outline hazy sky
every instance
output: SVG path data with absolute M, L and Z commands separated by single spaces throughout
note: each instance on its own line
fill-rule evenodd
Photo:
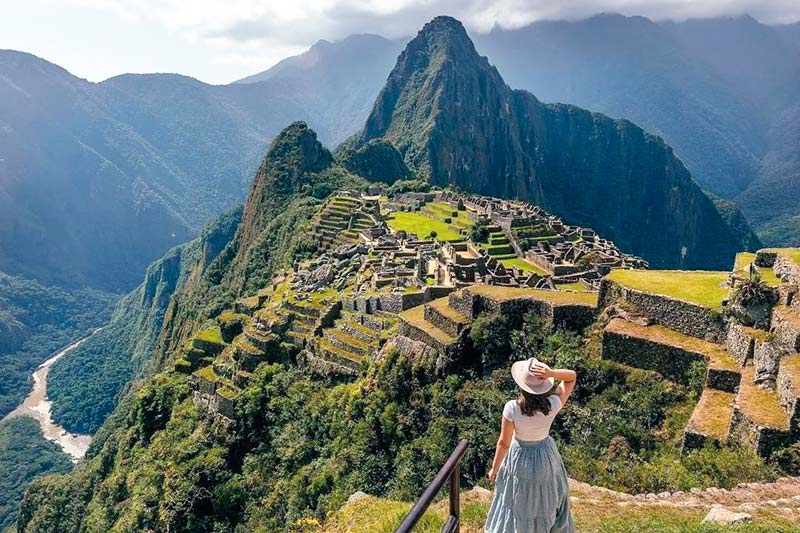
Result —
M 178 72 L 212 83 L 226 83 L 265 69 L 284 57 L 302 52 L 319 39 L 336 40 L 353 33 L 375 33 L 390 37 L 413 35 L 426 21 L 439 14 L 449 14 L 462 20 L 470 31 L 487 31 L 496 24 L 505 27 L 518 27 L 539 19 L 583 18 L 599 12 L 617 12 L 629 15 L 643 15 L 655 19 L 678 19 L 749 13 L 763 22 L 784 23 L 800 20 L 800 0 L 382 0 L 285 0 L 281 2 L 256 0 L 0 0 L 0 49 L 8 48 L 30 52 L 63 66 L 76 75 L 96 82 L 124 72 Z

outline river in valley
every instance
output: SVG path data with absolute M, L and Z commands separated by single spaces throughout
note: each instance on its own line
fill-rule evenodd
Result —
M 47 380 L 50 367 L 62 357 L 79 346 L 91 336 L 89 335 L 65 347 L 39 366 L 33 373 L 33 388 L 23 403 L 5 417 L 4 420 L 20 416 L 29 416 L 37 420 L 46 439 L 59 445 L 66 454 L 76 463 L 83 458 L 91 443 L 92 437 L 88 435 L 81 435 L 69 433 L 54 422 L 51 415 L 52 403 L 47 396 Z M 102 329 L 100 328 L 92 333 L 92 335 Z

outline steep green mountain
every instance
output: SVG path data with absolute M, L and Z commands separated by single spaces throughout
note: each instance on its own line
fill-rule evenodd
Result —
M 93 435 L 116 406 L 120 396 L 129 383 L 145 374 L 150 366 L 152 353 L 156 350 L 165 315 L 172 295 L 196 278 L 200 276 L 231 240 L 241 217 L 241 209 L 235 209 L 206 226 L 197 238 L 172 250 L 148 267 L 142 284 L 133 291 L 119 300 L 109 322 L 102 331 L 97 333 L 51 368 L 48 381 L 48 394 L 53 403 L 53 419 L 69 432 Z
M 101 291 L 89 289 L 68 289 L 44 285 L 32 280 L 0 273 L 0 419 L 10 412 L 25 398 L 31 388 L 31 372 L 59 349 L 84 336 L 108 321 L 116 296 Z
M 759 241 L 747 230 L 745 240 L 738 238 L 669 147 L 661 139 L 647 133 L 628 121 L 613 119 L 565 104 L 542 104 L 531 93 L 511 90 L 488 60 L 479 56 L 461 24 L 453 18 L 439 17 L 425 26 L 400 56 L 361 133 L 353 141 L 355 149 L 378 137 L 392 142 L 403 155 L 407 165 L 438 186 L 450 185 L 487 195 L 525 198 L 575 223 L 592 227 L 615 241 L 625 251 L 643 256 L 654 266 L 684 266 L 688 268 L 726 268 L 737 251 Z
M 4 472 L 0 479 L 0 530 L 4 531 L 15 523 L 19 502 L 28 483 L 38 475 L 69 472 L 72 468 L 72 463 L 56 444 L 46 441 L 41 434 L 38 422 L 28 417 L 21 417 L 0 423 L 0 471 Z

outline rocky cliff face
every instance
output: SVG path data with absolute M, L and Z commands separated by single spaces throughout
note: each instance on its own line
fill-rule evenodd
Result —
M 737 237 L 665 142 L 627 121 L 613 119 L 569 105 L 541 103 L 530 93 L 510 89 L 487 59 L 478 55 L 460 22 L 448 17 L 438 17 L 425 26 L 400 56 L 363 129 L 355 141 L 356 148 L 378 137 L 392 142 L 403 155 L 406 163 L 436 185 L 453 185 L 469 191 L 498 196 L 523 198 L 537 203 L 573 223 L 594 227 L 628 252 L 644 256 L 656 267 L 726 268 L 737 251 L 759 241 L 747 229 L 746 242 Z

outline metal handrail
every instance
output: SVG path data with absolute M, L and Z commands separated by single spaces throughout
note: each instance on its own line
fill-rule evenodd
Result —
M 395 533 L 409 533 L 419 521 L 445 483 L 449 478 L 449 515 L 442 530 L 443 533 L 458 533 L 460 526 L 460 471 L 459 464 L 468 446 L 469 442 L 465 439 L 460 441 L 443 466 L 401 523 Z

